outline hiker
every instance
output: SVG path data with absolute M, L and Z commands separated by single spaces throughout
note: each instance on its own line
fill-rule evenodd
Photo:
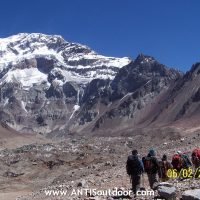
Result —
M 162 182 L 168 181 L 169 179 L 169 177 L 167 175 L 168 170 L 173 168 L 172 164 L 168 161 L 167 156 L 168 155 L 164 154 L 161 161 L 159 162 L 160 170 L 158 171 L 159 173 L 159 178 L 160 178 Z
M 187 169 L 193 166 L 192 165 L 192 164 L 187 154 L 185 153 L 180 152 L 182 151 L 177 151 L 177 153 L 173 156 L 172 161 L 173 168 L 177 170 L 179 172 L 183 169 Z
M 194 149 L 192 152 L 191 159 L 195 169 L 194 176 L 195 178 L 199 178 L 200 176 L 200 149 Z
M 131 179 L 133 193 L 136 195 L 137 191 L 141 190 L 140 189 L 141 179 L 142 174 L 144 171 L 144 167 L 142 161 L 138 156 L 138 152 L 137 150 L 133 150 L 132 153 L 132 155 L 129 155 L 127 161 L 126 168 L 128 176 L 129 175 Z
M 173 169 L 176 169 L 177 171 L 177 177 L 184 178 L 182 173 L 184 172 L 181 170 L 185 169 L 188 169 L 192 167 L 192 164 L 187 154 L 185 153 L 180 152 L 182 151 L 177 151 L 177 152 L 172 158 L 172 163 Z
M 156 182 L 157 183 L 158 183 L 157 176 L 159 169 L 160 171 L 159 164 L 159 163 L 156 157 L 156 153 L 154 149 L 151 149 L 146 157 L 143 157 L 144 168 L 146 173 L 147 173 L 149 184 L 152 190 L 154 187 Z
M 194 149 L 192 152 L 192 154 L 191 159 L 193 164 L 195 168 L 196 169 L 200 167 L 200 149 Z

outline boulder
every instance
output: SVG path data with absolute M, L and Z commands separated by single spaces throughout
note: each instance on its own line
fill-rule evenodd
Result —
M 160 186 L 173 187 L 173 184 L 172 184 L 168 182 L 162 182 L 158 183 L 158 188 Z
M 196 189 L 192 190 L 189 190 L 185 191 L 182 195 L 182 199 L 185 200 L 200 200 L 200 189 Z
M 23 173 L 18 173 L 20 174 L 9 171 L 6 171 L 8 172 L 5 172 L 3 176 L 6 177 L 12 178 L 13 177 L 17 177 L 25 174 Z
M 173 187 L 173 185 L 167 182 L 159 182 L 161 183 L 157 182 L 155 184 L 154 182 L 153 188 L 154 190 L 158 190 L 158 189 L 160 186 Z
M 172 200 L 176 198 L 176 188 L 172 186 L 159 186 L 158 189 L 158 194 L 163 198 L 170 200 Z

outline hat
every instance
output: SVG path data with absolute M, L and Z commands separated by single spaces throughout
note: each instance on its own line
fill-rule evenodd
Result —
M 167 155 L 165 153 L 162 158 L 162 160 L 167 160 Z
M 150 157 L 151 156 L 155 156 L 156 154 L 155 150 L 154 149 L 150 149 L 149 152 Z
M 132 152 L 132 155 L 137 155 L 138 153 L 138 151 L 134 149 Z

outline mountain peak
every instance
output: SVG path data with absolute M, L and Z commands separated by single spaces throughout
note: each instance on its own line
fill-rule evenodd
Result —
M 156 60 L 155 61 L 154 57 L 146 55 L 145 55 L 141 53 L 142 54 L 140 54 L 136 57 L 135 62 L 142 64 L 144 63 L 155 62 Z
M 6 38 L 0 39 L 0 75 L 5 78 L 2 80 L 13 80 L 15 75 L 18 74 L 18 77 L 27 77 L 24 75 L 20 75 L 27 71 L 31 71 L 30 66 L 28 66 L 27 62 L 31 62 L 31 68 L 37 68 L 33 70 L 41 76 L 41 71 L 37 72 L 38 67 L 42 67 L 45 73 L 52 62 L 51 69 L 57 71 L 63 75 L 63 80 L 68 81 L 82 82 L 86 83 L 91 81 L 92 79 L 99 78 L 106 79 L 108 78 L 113 79 L 119 68 L 120 68 L 126 65 L 131 61 L 127 58 L 122 58 L 108 57 L 101 55 L 90 49 L 88 46 L 76 43 L 69 42 L 64 40 L 60 35 L 48 35 L 40 33 L 20 33 Z M 18 70 L 18 73 L 15 73 L 15 70 Z M 9 79 L 6 78 L 7 75 Z M 45 76 L 49 74 L 45 74 Z M 41 63 L 42 58 L 42 65 Z
M 24 38 L 43 38 L 41 37 L 48 38 L 54 38 L 52 37 L 57 38 L 62 38 L 64 40 L 61 35 L 52 35 L 40 33 L 18 33 L 18 34 L 10 36 L 6 38 L 0 38 L 0 40 L 10 40 L 12 43 L 12 41 Z

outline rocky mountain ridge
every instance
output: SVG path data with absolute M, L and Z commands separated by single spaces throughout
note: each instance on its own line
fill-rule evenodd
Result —
M 175 69 L 169 68 L 158 62 L 155 58 L 141 54 L 134 60 L 126 58 L 117 58 L 101 56 L 86 46 L 74 43 L 67 42 L 60 36 L 52 36 L 41 34 L 20 34 L 4 39 L 0 39 L 0 94 L 1 98 L 0 109 L 0 121 L 18 131 L 25 132 L 55 135 L 61 136 L 71 134 L 89 134 L 118 135 L 130 133 L 135 129 L 142 128 L 165 126 L 182 126 L 182 119 L 188 116 L 192 116 L 192 124 L 196 124 L 195 119 L 198 121 L 199 90 L 198 85 L 200 80 L 199 75 L 199 64 L 194 65 L 190 71 L 184 75 Z M 186 95 L 185 89 L 188 91 Z
M 87 84 L 92 80 L 96 78 L 105 79 L 113 79 L 119 68 L 129 63 L 131 59 L 125 58 L 118 58 L 102 56 L 93 51 L 87 46 L 65 41 L 61 36 L 53 35 L 48 35 L 33 33 L 31 34 L 23 33 L 0 40 L 0 76 L 1 110 L 0 117 L 1 121 L 7 124 L 17 130 L 23 132 L 40 132 L 45 133 L 58 128 L 72 118 L 73 114 L 79 107 L 79 99 Z M 49 118 L 51 124 L 49 125 Z

